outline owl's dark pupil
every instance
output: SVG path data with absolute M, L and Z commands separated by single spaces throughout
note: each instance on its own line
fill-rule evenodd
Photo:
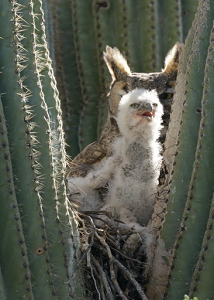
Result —
M 171 93 L 163 93 L 159 96 L 161 98 L 159 99 L 167 100 L 165 99 L 169 99 L 173 97 L 173 94 Z

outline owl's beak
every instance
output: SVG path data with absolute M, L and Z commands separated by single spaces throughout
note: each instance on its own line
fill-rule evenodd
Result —
M 153 109 L 153 108 L 150 102 L 145 102 L 147 103 L 141 103 L 138 109 L 138 111 L 143 109 L 147 111 L 151 111 L 152 113 Z
M 146 102 L 148 103 L 141 103 L 139 108 L 138 109 L 138 113 L 137 111 L 136 115 L 139 116 L 143 117 L 149 121 L 153 121 L 152 120 L 155 114 L 154 113 L 153 108 L 150 102 Z

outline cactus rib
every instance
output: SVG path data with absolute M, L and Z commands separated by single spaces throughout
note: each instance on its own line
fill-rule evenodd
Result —
M 77 62 L 80 82 L 81 82 L 82 95 L 83 99 L 83 105 L 80 117 L 79 128 L 79 144 L 81 149 L 97 138 L 96 124 L 98 120 L 97 109 L 97 98 L 99 94 L 98 74 L 96 72 L 96 68 L 97 64 L 95 46 L 95 35 L 93 30 L 90 30 L 93 25 L 92 5 L 91 1 L 76 0 L 72 0 L 72 9 L 73 27 L 74 33 L 75 49 L 77 57 Z M 91 46 L 87 48 L 87 51 L 85 51 L 85 43 L 89 38 L 91 41 Z M 91 65 L 94 68 L 90 68 Z
M 72 18 L 70 1 L 51 0 L 50 5 L 52 10 L 55 44 L 55 58 L 57 67 L 56 68 L 57 85 L 61 102 L 63 122 L 66 142 L 69 146 L 66 149 L 67 154 L 74 158 L 80 151 L 78 143 L 78 133 L 79 121 L 82 104 L 82 94 L 79 80 L 74 43 L 74 33 L 72 29 Z
M 7 299 L 7 295 L 11 299 L 20 298 L 24 295 L 30 299 L 34 299 L 32 291 L 31 274 L 29 267 L 29 263 L 28 256 L 23 229 L 16 196 L 15 188 L 13 180 L 13 176 L 10 153 L 6 124 L 1 99 L 0 102 L 0 152 L 1 162 L 0 167 L 1 189 L 0 231 L 1 235 L 0 252 L 1 263 L 0 286 L 1 284 L 0 293 L 1 299 Z M 14 284 L 11 286 L 11 281 Z

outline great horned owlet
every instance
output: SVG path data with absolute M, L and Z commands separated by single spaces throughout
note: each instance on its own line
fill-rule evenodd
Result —
M 86 177 L 81 179 L 81 186 L 87 190 L 88 185 L 92 189 L 104 186 L 108 183 L 108 189 L 103 206 L 101 200 L 98 204 L 97 209 L 106 210 L 110 211 L 114 219 L 118 219 L 131 227 L 138 227 L 137 223 L 142 226 L 147 224 L 152 215 L 155 202 L 155 196 L 157 191 L 158 179 L 160 173 L 161 159 L 160 151 L 161 147 L 158 140 L 162 126 L 163 105 L 160 102 L 156 91 L 151 91 L 137 88 L 124 95 L 119 103 L 118 112 L 116 119 L 118 127 L 120 132 L 120 136 L 114 139 L 112 146 L 112 155 L 95 171 L 90 172 Z M 86 205 L 91 209 L 91 202 Z
M 178 42 L 171 50 L 166 57 L 165 62 L 165 66 L 162 72 L 152 73 L 132 73 L 125 59 L 117 48 L 111 48 L 107 46 L 104 55 L 105 60 L 112 77 L 112 81 L 109 96 L 109 111 L 106 123 L 99 140 L 94 142 L 89 145 L 79 154 L 72 160 L 69 166 L 67 175 L 70 195 L 71 200 L 75 202 L 77 200 L 80 209 L 86 210 L 87 209 L 91 210 L 96 209 L 100 206 L 100 196 L 98 191 L 95 186 L 93 189 L 82 181 L 82 179 L 92 172 L 100 169 L 108 158 L 112 156 L 113 146 L 113 142 L 121 136 L 121 133 L 117 123 L 118 105 L 120 103 L 121 97 L 137 89 L 156 90 L 159 96 L 159 98 L 164 107 L 163 123 L 166 129 L 168 123 L 172 99 L 177 73 L 180 55 L 182 51 L 182 45 Z

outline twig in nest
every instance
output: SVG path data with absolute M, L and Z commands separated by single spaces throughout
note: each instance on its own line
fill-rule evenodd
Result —
M 148 300 L 148 299 L 145 294 L 142 288 L 138 282 L 136 281 L 127 268 L 122 265 L 123 264 L 118 261 L 118 260 L 113 257 L 113 259 L 114 263 L 118 266 L 129 279 L 135 287 L 139 295 L 140 295 L 142 300 Z
M 102 279 L 107 295 L 109 300 L 114 300 L 114 297 L 111 291 L 111 289 L 108 283 L 108 281 L 106 277 L 106 275 L 99 263 L 94 257 L 91 253 L 91 258 L 93 263 L 96 267 Z
M 100 292 L 99 291 L 97 284 L 97 282 L 94 276 L 94 270 L 93 272 L 94 269 L 92 265 L 91 264 L 90 260 L 91 259 L 87 260 L 87 266 L 90 267 L 91 271 L 91 274 L 94 284 L 96 290 L 99 298 L 99 300 L 101 300 Z
M 116 279 L 114 271 L 113 258 L 111 251 L 109 247 L 104 238 L 100 236 L 97 232 L 95 232 L 95 236 L 106 249 L 108 254 L 110 266 L 110 269 L 111 279 L 118 293 L 122 299 L 127 300 L 129 299 L 124 295 L 124 294 L 119 285 Z

